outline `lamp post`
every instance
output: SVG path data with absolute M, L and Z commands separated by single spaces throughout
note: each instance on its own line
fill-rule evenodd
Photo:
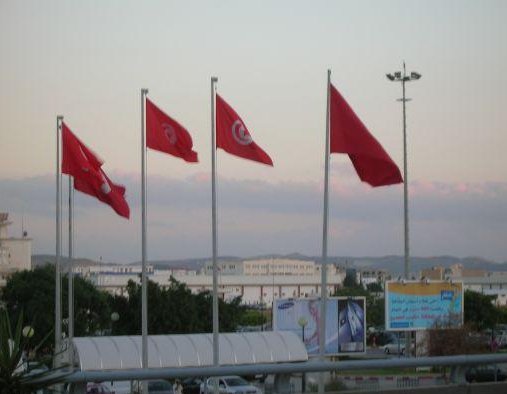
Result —
M 120 317 L 119 313 L 117 312 L 112 312 L 110 318 L 111 320 L 111 324 L 110 335 L 113 336 L 113 329 L 114 323 L 118 321 Z
M 305 328 L 308 323 L 308 321 L 306 317 L 302 316 L 298 319 L 298 324 L 302 329 L 302 341 L 304 345 L 305 343 Z M 303 372 L 302 375 L 302 392 L 303 394 L 306 390 L 306 381 L 305 372 Z
M 26 348 L 22 350 L 22 355 L 21 360 L 22 362 L 26 372 L 29 372 L 30 366 L 29 362 L 30 354 L 30 348 L 27 346 Z M 24 326 L 22 330 L 22 336 L 27 339 L 28 342 L 34 335 L 35 332 L 32 326 Z
M 407 74 L 406 69 L 405 62 L 403 62 L 403 71 L 397 71 L 392 74 L 386 74 L 386 76 L 390 81 L 397 82 L 401 82 L 402 86 L 402 98 L 396 100 L 402 102 L 403 106 L 403 155 L 404 153 L 403 165 L 404 175 L 403 173 L 404 183 L 404 277 L 407 281 L 409 278 L 410 267 L 409 252 L 409 236 L 408 213 L 408 184 L 407 161 L 407 149 L 406 126 L 406 102 L 411 100 L 410 98 L 406 98 L 405 91 L 405 83 L 408 82 L 420 79 L 422 75 L 419 73 L 413 71 Z M 408 354 L 410 353 L 410 335 L 407 335 L 406 342 L 406 349 L 409 349 Z

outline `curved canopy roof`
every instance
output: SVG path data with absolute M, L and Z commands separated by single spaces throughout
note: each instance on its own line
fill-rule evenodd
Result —
M 225 333 L 219 335 L 220 355 L 220 365 L 233 365 L 305 361 L 309 359 L 305 346 L 297 335 L 291 332 L 268 332 Z M 102 337 L 77 337 L 73 339 L 75 366 L 82 371 L 118 370 L 140 368 L 142 359 L 141 336 L 104 336 Z M 212 334 L 191 334 L 189 335 L 154 335 L 148 336 L 148 368 L 166 368 L 213 366 L 213 353 Z

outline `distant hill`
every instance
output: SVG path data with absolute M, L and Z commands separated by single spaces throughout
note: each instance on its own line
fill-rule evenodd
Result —
M 411 258 L 411 272 L 417 273 L 423 269 L 430 268 L 434 266 L 442 266 L 446 268 L 454 264 L 459 263 L 469 269 L 481 269 L 487 271 L 496 272 L 503 271 L 507 272 L 507 262 L 499 263 L 479 257 L 471 257 L 461 258 L 450 256 L 418 257 L 415 256 Z M 385 269 L 394 275 L 403 273 L 404 269 L 404 256 L 391 255 L 393 256 L 371 257 L 335 256 L 328 257 L 328 262 L 347 267 L 356 268 Z M 211 258 L 196 258 L 192 259 L 158 260 L 147 261 L 158 269 L 184 269 L 199 270 L 206 262 L 211 260 Z M 220 256 L 219 261 L 230 261 L 278 258 L 283 258 L 307 261 L 314 261 L 319 262 L 321 257 L 303 255 L 298 253 L 293 253 L 286 255 L 275 254 L 269 255 L 262 255 L 245 258 L 233 256 Z M 55 259 L 55 255 L 34 255 L 32 258 L 32 266 L 38 266 L 48 263 L 54 264 Z M 82 258 L 76 258 L 76 263 L 80 265 L 97 265 L 102 263 L 90 259 Z M 68 259 L 62 256 L 62 267 L 68 263 Z M 140 261 L 130 263 L 131 265 L 140 264 Z

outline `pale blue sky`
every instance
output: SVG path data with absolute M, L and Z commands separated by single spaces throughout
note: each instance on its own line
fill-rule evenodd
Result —
M 385 79 L 385 73 L 399 70 L 404 59 L 408 69 L 420 72 L 423 79 L 408 85 L 408 96 L 413 98 L 408 108 L 409 178 L 415 193 L 426 190 L 420 206 L 414 196 L 413 251 L 421 255 L 452 253 L 459 255 L 476 254 L 506 261 L 504 241 L 507 224 L 469 218 L 489 207 L 488 195 L 493 187 L 496 205 L 507 202 L 505 192 L 507 100 L 507 1 L 149 1 L 0 1 L 0 165 L 0 185 L 28 184 L 30 176 L 50 181 L 54 170 L 56 114 L 63 114 L 70 128 L 106 160 L 105 168 L 119 183 L 137 184 L 140 171 L 140 88 L 150 88 L 150 98 L 189 129 L 201 162 L 195 166 L 155 152 L 149 152 L 149 175 L 169 184 L 207 179 L 210 166 L 210 75 L 219 76 L 218 91 L 241 115 L 255 139 L 274 159 L 274 169 L 218 153 L 218 168 L 223 181 L 254 183 L 260 200 L 267 188 L 280 188 L 288 182 L 298 191 L 311 185 L 315 193 L 305 219 L 266 205 L 261 209 L 266 220 L 288 225 L 279 229 L 277 243 L 270 244 L 261 226 L 248 226 L 248 209 L 232 214 L 224 193 L 220 194 L 224 237 L 219 245 L 221 254 L 254 254 L 254 248 L 235 238 L 249 239 L 262 252 L 290 251 L 297 244 L 303 253 L 320 254 L 321 198 L 318 191 L 322 182 L 327 67 L 331 69 L 333 82 L 397 163 L 402 164 L 401 107 L 397 101 L 402 87 Z M 401 219 L 399 213 L 388 226 L 370 218 L 351 217 L 353 224 L 335 219 L 330 253 L 361 255 L 402 252 Z M 186 228 L 187 242 L 201 233 L 199 244 L 185 247 L 182 239 L 166 250 L 171 235 L 153 228 L 150 257 L 186 257 L 208 255 L 208 206 L 201 204 L 202 215 L 195 218 L 202 226 Z M 105 246 L 99 252 L 113 260 L 138 259 L 136 213 L 128 225 L 97 204 L 88 204 L 82 215 L 101 215 L 104 225 L 132 240 L 132 250 L 119 252 L 117 245 Z M 461 200 L 474 190 L 476 212 L 459 211 L 466 225 L 453 225 L 451 219 L 426 219 L 439 209 L 425 201 L 444 204 L 443 198 L 432 198 L 435 188 Z M 34 226 L 37 252 L 52 252 L 51 221 L 35 213 L 26 220 Z M 335 192 L 357 188 L 347 157 L 333 155 Z M 151 211 L 154 216 L 179 223 L 183 213 L 170 205 L 179 192 L 169 187 L 176 195 L 167 195 L 167 203 Z M 33 190 L 17 197 L 16 205 L 1 197 L 0 208 L 20 217 L 19 205 L 32 206 L 37 195 Z M 401 210 L 401 187 L 372 191 L 358 187 Z M 341 218 L 341 210 L 352 210 L 352 200 L 335 193 L 331 209 Z M 88 239 L 92 229 L 83 216 L 80 232 Z M 296 222 L 308 224 L 297 235 L 286 229 Z M 96 243 L 81 253 L 96 258 Z M 442 243 L 441 236 L 452 233 L 452 247 Z M 14 190 L 0 186 L 1 195 L 10 196 Z M 130 189 L 128 198 L 134 203 L 138 189 Z M 387 240 L 375 241 L 381 233 L 391 234 Z M 368 248 L 359 242 L 369 233 Z M 244 228 L 242 236 L 231 229 L 235 226 Z M 239 222 L 229 225 L 227 213 Z M 297 242 L 311 232 L 311 241 Z M 290 206 L 293 195 L 282 194 Z M 45 212 L 55 210 L 48 199 Z

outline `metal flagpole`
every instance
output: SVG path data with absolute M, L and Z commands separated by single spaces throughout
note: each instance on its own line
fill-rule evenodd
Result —
M 73 367 L 73 348 L 72 344 L 74 335 L 74 285 L 73 262 L 73 199 L 74 195 L 73 190 L 73 179 L 69 175 L 69 180 L 68 184 L 69 188 L 68 203 L 69 201 L 68 210 L 68 227 L 69 225 L 68 233 L 69 237 L 68 241 L 69 245 L 68 249 L 69 261 L 68 284 L 68 342 L 69 366 L 72 371 Z
M 55 273 L 55 350 L 54 354 L 58 354 L 61 350 L 62 327 L 61 322 L 61 285 L 60 266 L 61 244 L 61 220 L 60 216 L 61 210 L 61 185 L 60 162 L 60 143 L 61 125 L 63 121 L 63 116 L 59 115 L 57 118 L 56 143 L 57 150 L 56 151 L 56 250 Z M 58 366 L 58 357 L 55 357 L 55 366 Z
M 147 319 L 148 315 L 147 304 L 147 286 L 146 259 L 147 255 L 146 238 L 146 187 L 146 149 L 145 126 L 145 99 L 149 89 L 141 89 L 141 160 L 142 182 L 142 274 L 141 278 L 142 296 L 142 369 L 148 369 L 148 328 Z M 147 394 L 147 381 L 143 381 L 142 388 L 143 388 L 142 393 Z
M 217 252 L 217 229 L 216 206 L 216 118 L 215 114 L 216 90 L 217 77 L 211 77 L 211 148 L 212 150 L 211 155 L 212 189 L 212 253 L 213 275 L 213 305 L 212 309 L 213 319 L 213 366 L 219 366 L 219 320 L 218 297 L 218 275 Z M 218 380 L 214 378 L 214 392 L 218 392 Z
M 323 214 L 323 230 L 322 249 L 321 272 L 321 291 L 320 314 L 319 339 L 319 354 L 321 359 L 323 360 L 325 355 L 326 329 L 327 288 L 327 266 L 328 220 L 329 170 L 330 142 L 330 84 L 331 70 L 328 69 L 327 74 L 327 94 L 326 117 L 325 161 L 324 191 Z M 319 382 L 319 393 L 324 393 L 324 388 L 323 375 L 321 372 Z

